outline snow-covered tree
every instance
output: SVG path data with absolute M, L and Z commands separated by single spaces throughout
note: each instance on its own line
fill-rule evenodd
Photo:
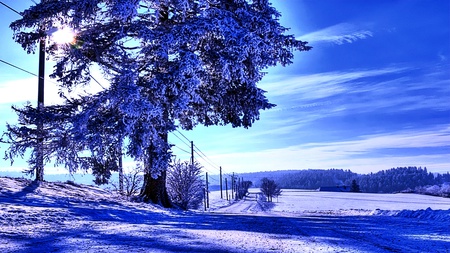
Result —
M 266 0 L 84 0 L 70 1 L 46 0 L 24 11 L 23 17 L 11 24 L 15 39 L 28 52 L 34 52 L 38 41 L 46 36 L 56 27 L 71 27 L 76 33 L 76 39 L 65 47 L 50 43 L 46 50 L 57 62 L 52 76 L 59 81 L 62 95 L 67 97 L 65 104 L 44 109 L 46 113 L 54 113 L 56 118 L 64 119 L 64 128 L 48 136 L 45 143 L 56 143 L 51 149 L 46 149 L 46 156 L 55 158 L 58 164 L 63 164 L 71 170 L 86 169 L 94 163 L 98 163 L 109 168 L 115 162 L 119 143 L 124 145 L 125 154 L 145 164 L 144 184 L 141 193 L 144 200 L 170 206 L 165 184 L 166 170 L 171 158 L 167 135 L 178 127 L 189 130 L 200 124 L 208 126 L 230 124 L 234 127 L 250 127 L 259 117 L 259 111 L 273 107 L 257 84 L 263 78 L 265 69 L 278 64 L 285 65 L 290 64 L 295 50 L 305 51 L 310 49 L 306 43 L 295 39 L 294 35 L 285 35 L 287 29 L 279 24 L 280 13 Z M 98 65 L 109 82 L 108 87 L 96 94 L 73 96 L 68 95 L 74 88 L 89 84 L 92 79 L 91 68 Z M 23 154 L 24 149 L 32 147 L 33 143 L 25 145 L 20 140 L 27 139 L 25 128 L 19 135 L 9 139 L 11 146 L 7 157 Z M 42 117 L 29 107 L 19 113 L 33 117 Z M 10 126 L 9 131 L 20 130 L 22 126 Z M 50 130 L 57 121 L 48 120 Z
M 261 178 L 261 184 L 260 189 L 263 195 L 266 196 L 268 202 L 272 202 L 273 197 L 279 197 L 277 196 L 281 195 L 282 191 L 278 185 L 276 184 L 274 180 L 271 180 L 267 178 L 263 178 L 262 180 Z
M 201 171 L 202 167 L 199 163 L 190 164 L 189 162 L 182 162 L 177 160 L 168 168 L 167 179 L 168 193 L 174 203 L 178 205 L 182 208 L 186 210 L 190 208 L 195 209 L 199 207 L 203 200 L 203 192 L 205 185 L 201 175 Z
M 353 179 L 350 187 L 350 192 L 361 192 L 360 187 L 357 183 L 355 179 Z

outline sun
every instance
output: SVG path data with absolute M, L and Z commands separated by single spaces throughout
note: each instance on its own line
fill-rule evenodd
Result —
M 52 33 L 51 40 L 56 43 L 59 44 L 73 44 L 75 41 L 75 32 L 71 29 L 69 27 L 65 27 L 60 29 L 59 29 Z

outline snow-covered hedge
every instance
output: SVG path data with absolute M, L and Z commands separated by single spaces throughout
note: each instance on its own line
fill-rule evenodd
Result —
M 430 186 L 416 187 L 415 192 L 421 194 L 436 196 L 446 197 L 450 198 L 450 183 L 445 183 L 441 185 L 442 186 L 436 185 Z

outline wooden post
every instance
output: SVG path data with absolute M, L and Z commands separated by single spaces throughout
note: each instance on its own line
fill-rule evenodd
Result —
M 207 209 L 206 204 L 206 190 L 207 189 L 203 188 L 204 198 L 204 202 L 203 200 L 204 204 L 204 211 L 208 210 Z
M 226 194 L 226 199 L 229 200 L 228 191 L 227 178 L 225 178 L 225 182 Z
M 209 208 L 209 194 L 208 179 L 208 172 L 206 172 L 206 198 L 207 208 Z
M 223 199 L 222 183 L 222 169 L 220 165 L 220 185 L 221 199 Z
M 234 171 L 231 178 L 231 195 L 233 199 L 235 188 L 234 173 Z
M 241 181 L 239 177 L 238 180 L 237 189 L 236 193 L 237 191 L 236 199 L 240 199 L 241 197 Z
M 42 36 L 39 40 L 39 58 L 38 81 L 38 100 L 37 109 L 39 116 L 36 123 L 37 134 L 36 159 L 36 163 L 35 180 L 42 182 L 44 179 L 44 124 L 42 114 L 43 109 L 44 111 L 44 89 L 45 67 L 45 56 L 46 38 Z M 42 33 L 42 26 L 40 31 Z M 40 1 L 43 2 L 44 0 Z
M 191 165 L 194 166 L 194 145 L 192 140 L 191 143 Z

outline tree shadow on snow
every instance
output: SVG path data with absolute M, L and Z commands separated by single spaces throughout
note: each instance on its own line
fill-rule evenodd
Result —
M 40 252 L 43 248 L 47 252 L 71 252 L 85 250 L 92 244 L 92 250 L 97 249 L 96 253 L 107 249 L 126 249 L 130 252 L 142 251 L 151 252 L 246 252 L 238 249 L 233 249 L 233 244 L 227 246 L 214 244 L 210 241 L 205 243 L 202 239 L 188 232 L 194 230 L 205 231 L 236 231 L 265 234 L 280 241 L 287 240 L 307 240 L 313 237 L 313 241 L 331 245 L 338 245 L 343 248 L 368 252 L 404 252 L 406 245 L 429 245 L 437 252 L 445 252 L 450 250 L 450 242 L 443 240 L 434 240 L 416 235 L 438 234 L 443 237 L 450 238 L 450 232 L 447 224 L 433 224 L 417 219 L 375 216 L 337 216 L 291 217 L 214 214 L 206 213 L 180 213 L 176 214 L 136 213 L 132 216 L 128 212 L 117 210 L 115 215 L 127 219 L 111 218 L 118 227 L 124 226 L 128 229 L 132 229 L 134 224 L 138 230 L 130 234 L 126 229 L 122 231 L 114 227 L 108 229 L 108 223 L 93 225 L 87 222 L 72 228 L 68 227 L 63 227 L 55 232 L 42 232 L 37 235 L 6 234 L 3 238 L 23 246 L 18 252 Z M 79 248 L 73 248 L 74 241 L 84 245 Z M 422 250 L 409 248 L 408 252 L 420 252 Z M 244 241 L 251 238 L 240 238 Z M 267 252 L 274 252 L 268 249 Z
M 450 252 L 448 223 L 429 220 L 383 216 L 334 216 L 330 215 L 314 216 L 281 216 L 268 213 L 261 215 L 225 214 L 172 211 L 152 211 L 153 206 L 149 205 L 146 211 L 144 203 L 138 207 L 105 200 L 96 201 L 58 198 L 47 200 L 34 199 L 30 202 L 24 202 L 28 193 L 35 191 L 38 185 L 29 184 L 19 192 L 7 196 L 9 202 L 28 207 L 47 207 L 58 208 L 71 216 L 66 223 L 49 223 L 45 226 L 36 226 L 42 230 L 30 230 L 0 227 L 0 253 L 9 251 L 18 252 L 82 252 L 87 250 L 94 252 L 108 252 L 120 250 L 131 252 L 141 251 L 148 252 L 246 252 L 235 248 L 236 245 L 224 243 L 220 245 L 212 241 L 203 242 L 202 238 L 194 231 L 231 231 L 249 232 L 249 237 L 256 233 L 263 234 L 281 241 L 309 240 L 331 245 L 337 245 L 342 248 L 367 252 L 404 252 L 406 245 L 429 245 L 436 252 Z M 420 249 L 408 248 L 408 252 L 420 252 Z M 240 238 L 243 243 L 249 238 Z M 268 249 L 267 252 L 274 252 Z M 8 245 L 18 245 L 13 247 Z
M 27 182 L 24 188 L 17 192 L 3 192 L 1 197 L 7 198 L 10 200 L 14 200 L 23 198 L 27 195 L 31 193 L 34 193 L 37 188 L 39 187 L 40 183 L 36 181 L 23 180 L 26 182 Z M 0 203 L 2 200 L 2 198 L 0 198 Z M 2 201 L 5 201 L 6 203 L 6 199 Z

